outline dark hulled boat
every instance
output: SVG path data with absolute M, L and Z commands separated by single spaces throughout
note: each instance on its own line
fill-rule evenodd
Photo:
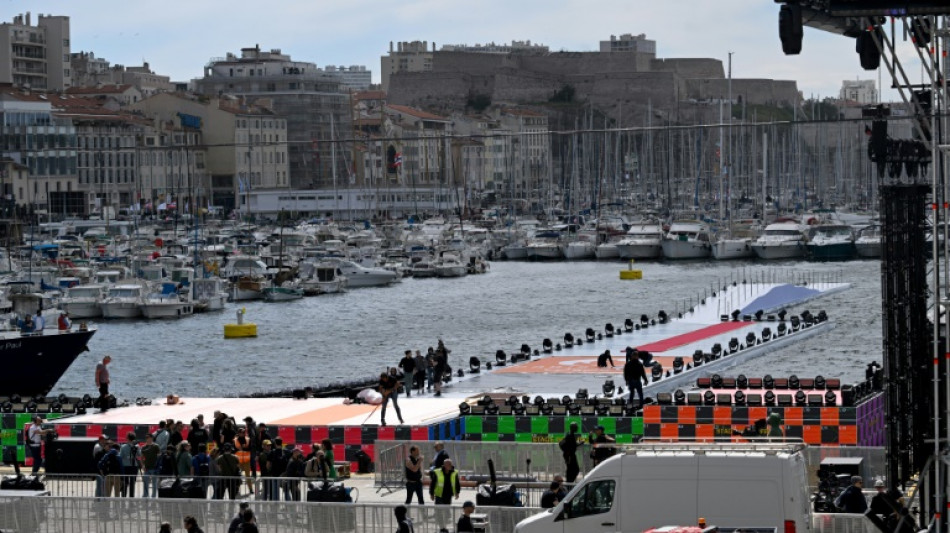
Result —
M 9 396 L 17 394 L 24 398 L 47 395 L 80 354 L 88 349 L 87 344 L 97 330 L 94 326 L 66 331 L 48 329 L 41 333 L 23 334 L 18 331 L 0 331 L 0 364 L 3 368 L 0 372 L 0 395 Z

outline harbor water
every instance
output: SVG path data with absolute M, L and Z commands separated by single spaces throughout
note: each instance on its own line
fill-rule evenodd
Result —
M 882 357 L 880 262 L 815 263 L 795 262 L 758 263 L 711 262 L 639 263 L 634 267 L 643 271 L 643 280 L 620 280 L 618 272 L 627 265 L 614 262 L 549 263 L 493 262 L 489 274 L 453 279 L 407 279 L 390 287 L 355 289 L 343 294 L 321 296 L 283 303 L 248 302 L 230 303 L 225 311 L 168 321 L 99 321 L 99 332 L 54 389 L 53 394 L 96 394 L 93 380 L 95 364 L 106 354 L 111 354 L 112 391 L 119 399 L 154 398 L 172 394 L 183 396 L 236 396 L 250 393 L 313 386 L 370 377 L 397 363 L 405 349 L 425 351 L 441 338 L 450 350 L 450 365 L 466 368 L 471 355 L 489 362 L 499 348 L 510 353 L 525 343 L 536 349 L 546 337 L 560 343 L 565 331 L 578 336 L 589 326 L 601 332 L 608 321 L 619 327 L 627 317 L 683 312 L 719 286 L 746 281 L 788 282 L 837 281 L 852 283 L 852 289 L 805 304 L 811 311 L 825 310 L 837 329 L 739 366 L 734 374 L 813 377 L 839 377 L 847 384 L 864 378 L 865 365 Z M 223 339 L 223 325 L 236 322 L 236 310 L 246 308 L 246 320 L 258 325 L 257 338 Z

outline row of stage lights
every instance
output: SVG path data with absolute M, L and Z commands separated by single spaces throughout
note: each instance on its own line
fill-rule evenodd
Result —
M 783 310 L 775 315 L 765 315 L 761 310 L 752 315 L 743 315 L 737 310 L 731 314 L 731 321 L 778 322 L 775 333 L 768 327 L 762 328 L 761 337 L 752 332 L 747 334 L 744 343 L 734 336 L 725 347 L 718 343 L 714 344 L 709 354 L 697 349 L 693 356 L 693 363 L 685 363 L 685 370 L 690 368 L 774 339 L 828 320 L 826 312 L 822 310 L 816 315 L 812 315 L 807 309 L 800 314 L 791 316 L 786 324 L 785 320 L 787 313 Z M 559 343 L 554 345 L 549 337 L 542 340 L 542 348 L 532 350 L 529 345 L 523 344 L 510 355 L 503 350 L 496 350 L 495 361 L 485 363 L 486 370 L 491 370 L 493 366 L 504 366 L 510 363 L 527 360 L 532 356 L 547 354 L 577 345 L 583 345 L 584 339 L 575 337 L 570 333 L 565 333 L 563 346 Z M 646 315 L 642 315 L 639 324 L 635 324 L 631 318 L 625 320 L 623 328 L 615 328 L 612 323 L 605 324 L 605 332 L 597 332 L 592 328 L 587 328 L 584 337 L 588 343 L 608 337 L 645 329 L 652 325 L 668 323 L 670 317 L 661 309 L 656 319 L 651 319 Z M 480 372 L 482 363 L 478 357 L 472 356 L 469 361 L 469 372 L 473 374 Z M 657 381 L 663 377 L 663 368 L 654 363 L 652 370 L 653 381 Z M 673 365 L 673 373 L 680 373 L 684 368 L 683 358 L 675 358 Z M 721 320 L 725 322 L 730 321 L 730 315 L 722 315 Z M 465 373 L 459 368 L 458 374 L 461 378 Z M 667 371 L 666 376 L 672 375 Z
M 49 413 L 84 414 L 94 406 L 94 400 L 88 393 L 81 398 L 70 398 L 64 394 L 54 397 L 35 396 L 30 398 L 23 398 L 17 394 L 7 397 L 0 397 L 0 413 L 30 413 L 45 414 Z M 116 400 L 114 396 L 110 398 L 110 407 L 116 407 Z
M 464 401 L 458 405 L 461 416 L 474 415 L 482 415 L 493 416 L 497 415 L 534 416 L 635 416 L 640 408 L 628 404 L 624 398 L 588 398 L 586 389 L 580 389 L 575 400 L 567 395 L 560 398 L 545 398 L 537 395 L 533 400 L 528 396 L 511 396 L 501 405 L 497 404 L 490 396 L 483 396 L 474 406 Z

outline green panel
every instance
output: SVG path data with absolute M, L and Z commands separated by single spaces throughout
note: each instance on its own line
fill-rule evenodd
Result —
M 633 436 L 631 435 L 616 435 L 615 439 L 617 443 L 620 443 L 629 444 L 633 442 Z
M 516 432 L 515 425 L 515 418 L 512 416 L 498 416 L 498 433 L 507 434 L 513 434 Z
M 19 446 L 17 452 L 17 458 L 18 462 L 23 463 L 25 460 L 26 456 L 25 447 L 23 446 Z
M 34 415 L 27 413 L 20 413 L 16 415 L 16 429 L 22 432 L 23 428 L 31 423 L 31 417 Z
M 636 417 L 631 419 L 631 430 L 633 435 L 643 435 L 643 426 L 644 426 L 642 417 Z
M 515 441 L 518 442 L 529 442 L 527 443 L 533 442 L 533 435 L 531 434 L 523 433 L 519 433 L 515 435 Z
M 0 445 L 7 446 L 17 445 L 17 430 L 10 428 L 9 429 L 5 428 L 6 429 L 0 430 Z
M 531 432 L 534 434 L 546 435 L 549 431 L 549 419 L 546 417 L 539 416 L 531 417 Z
M 469 416 L 465 418 L 465 432 L 468 434 L 477 434 L 482 433 L 482 426 L 483 420 L 481 417 Z
M 497 442 L 498 440 L 498 433 L 484 433 L 482 436 L 482 441 L 485 442 Z
M 565 419 L 565 423 L 564 427 L 566 432 L 569 431 L 571 423 L 576 423 L 578 427 L 579 432 L 583 433 L 583 429 L 582 418 L 579 416 L 566 416 Z
M 616 419 L 613 417 L 600 417 L 598 420 L 600 425 L 604 427 L 604 432 L 608 435 L 612 435 L 616 434 Z

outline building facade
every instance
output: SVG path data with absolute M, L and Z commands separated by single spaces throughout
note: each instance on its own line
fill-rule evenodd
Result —
M 326 188 L 345 180 L 346 170 L 353 165 L 348 159 L 350 151 L 342 140 L 350 136 L 352 119 L 349 97 L 338 77 L 317 68 L 314 63 L 295 61 L 278 50 L 263 51 L 258 47 L 241 49 L 241 57 L 229 53 L 225 58 L 212 59 L 205 67 L 204 77 L 195 81 L 197 92 L 209 96 L 235 95 L 244 97 L 249 101 L 267 101 L 267 106 L 278 116 L 286 119 L 287 137 L 287 153 L 291 186 L 295 188 Z
M 400 42 L 395 45 L 391 41 L 388 55 L 381 57 L 381 80 L 382 90 L 388 92 L 390 76 L 400 72 L 427 72 L 432 70 L 432 61 L 435 50 L 435 42 L 429 50 L 428 41 L 413 41 L 411 42 Z
M 878 93 L 875 80 L 843 80 L 841 88 L 839 92 L 839 99 L 846 102 L 852 102 L 864 105 L 871 104 L 875 104 L 879 102 Z
M 70 26 L 69 17 L 38 14 L 36 26 L 31 25 L 31 16 L 28 12 L 14 17 L 11 23 L 0 23 L 0 84 L 8 84 L 33 90 L 60 92 L 71 86 L 70 47 Z
M 371 71 L 364 66 L 356 65 L 347 67 L 343 66 L 338 66 L 328 65 L 323 68 L 325 72 L 338 77 L 343 85 L 347 90 L 358 91 L 364 91 L 369 89 L 372 84 L 372 78 Z
M 113 85 L 129 85 L 133 87 L 145 98 L 149 97 L 160 92 L 170 92 L 176 90 L 168 76 L 159 75 L 152 71 L 148 63 L 144 62 L 142 66 L 134 66 L 126 67 L 122 65 L 111 66 L 108 60 L 95 57 L 94 52 L 79 52 L 71 54 L 72 84 L 74 88 L 92 88 Z

